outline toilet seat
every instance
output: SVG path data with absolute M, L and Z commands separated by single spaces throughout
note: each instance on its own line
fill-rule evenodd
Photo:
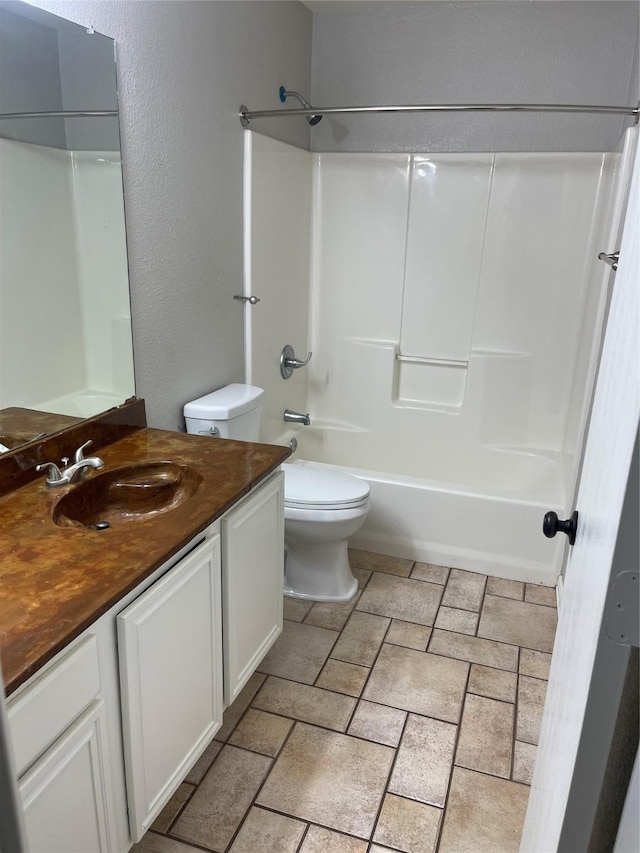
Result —
M 305 465 L 299 465 L 286 463 L 281 466 L 285 474 L 285 507 L 304 510 L 349 510 L 365 505 L 368 501 L 370 488 L 367 482 L 356 477 L 338 472 L 327 471 Z

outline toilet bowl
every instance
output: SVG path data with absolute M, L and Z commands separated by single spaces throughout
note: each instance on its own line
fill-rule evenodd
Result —
M 322 470 L 301 462 L 283 464 L 282 468 L 285 474 L 285 567 L 284 592 L 288 597 L 320 601 L 348 601 L 355 595 L 358 585 L 350 569 L 348 558 L 348 539 L 362 526 L 369 509 L 369 486 L 367 482 L 347 474 Z
M 295 598 L 322 601 L 349 601 L 357 592 L 357 582 L 350 570 L 348 558 L 348 540 L 362 525 L 369 509 L 369 486 L 367 482 L 351 475 L 321 469 L 304 462 L 282 464 L 285 477 L 285 594 Z M 260 417 L 264 391 L 257 387 L 234 383 L 186 404 L 184 408 L 187 433 L 258 442 Z

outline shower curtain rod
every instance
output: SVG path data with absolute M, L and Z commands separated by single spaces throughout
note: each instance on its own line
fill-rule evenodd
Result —
M 113 117 L 118 116 L 118 111 L 112 111 L 90 110 L 84 111 L 48 111 L 8 113 L 0 114 L 0 119 L 44 118 L 49 117 L 75 118 L 78 117 Z
M 252 119 L 275 117 L 381 113 L 455 112 L 546 112 L 625 115 L 634 117 L 637 121 L 640 114 L 639 106 L 633 107 L 623 106 L 584 105 L 532 104 L 438 104 L 436 105 L 400 105 L 336 107 L 326 108 L 312 107 L 308 109 L 286 109 L 251 111 L 244 105 L 240 106 L 239 117 L 243 126 L 247 127 Z

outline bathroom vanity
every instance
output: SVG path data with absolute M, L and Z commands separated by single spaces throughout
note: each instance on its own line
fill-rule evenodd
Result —
M 105 472 L 92 472 L 84 483 L 51 490 L 41 477 L 0 498 L 0 647 L 8 697 L 7 705 L 29 845 L 33 851 L 125 851 L 142 836 L 215 735 L 222 722 L 223 708 L 232 702 L 282 630 L 283 534 L 283 476 L 278 466 L 290 454 L 289 448 L 141 429 L 98 450 Z M 77 501 L 79 522 L 55 512 L 66 495 L 113 471 L 143 471 L 158 463 L 196 472 L 196 492 L 172 505 L 131 516 L 112 514 L 110 526 L 96 529 L 89 502 Z

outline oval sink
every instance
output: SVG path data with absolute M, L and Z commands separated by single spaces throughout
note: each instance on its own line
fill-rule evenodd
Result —
M 60 499 L 53 509 L 53 520 L 57 525 L 65 527 L 80 527 L 100 530 L 115 525 L 147 519 L 174 509 L 196 493 L 203 479 L 201 475 L 192 468 L 174 463 L 163 461 L 136 464 L 105 471 L 77 485 Z

